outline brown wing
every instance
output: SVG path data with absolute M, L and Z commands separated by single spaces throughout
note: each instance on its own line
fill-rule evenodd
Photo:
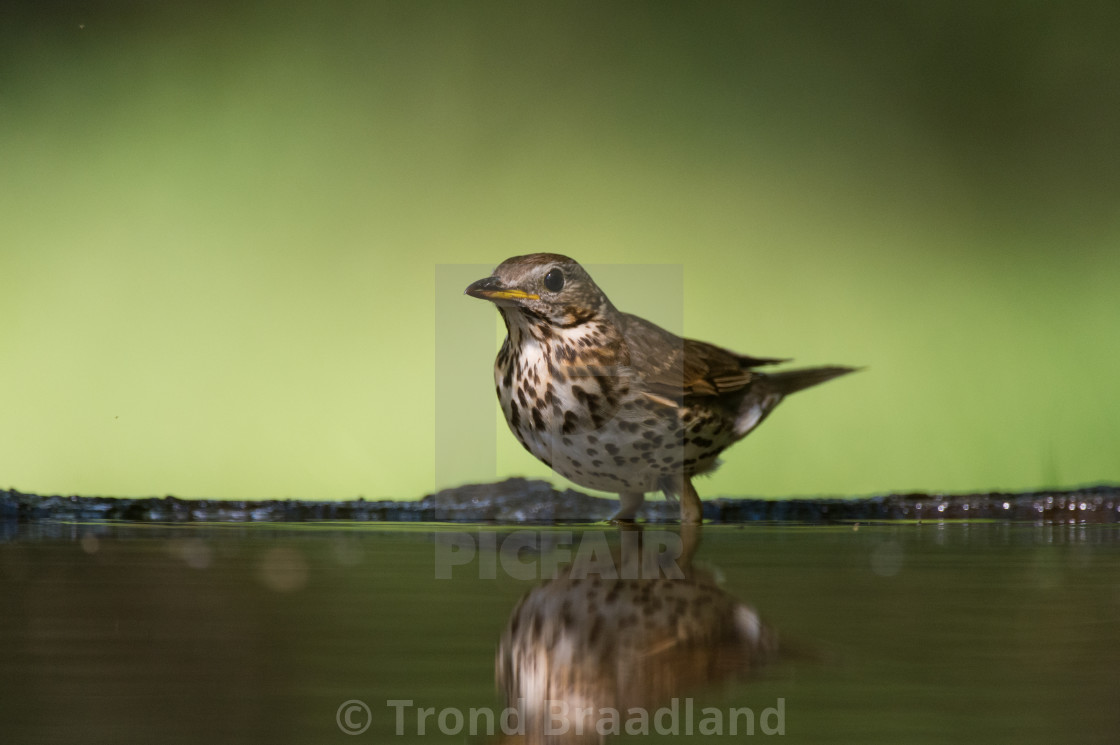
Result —
M 629 353 L 631 366 L 643 380 L 651 397 L 665 399 L 663 403 L 679 403 L 685 396 L 719 396 L 742 389 L 757 375 L 750 368 L 787 361 L 777 358 L 760 358 L 741 355 L 707 343 L 680 337 L 636 316 L 623 314 L 625 322 L 624 335 Z

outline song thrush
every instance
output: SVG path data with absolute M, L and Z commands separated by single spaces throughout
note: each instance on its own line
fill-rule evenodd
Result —
M 470 284 L 465 294 L 494 302 L 504 320 L 508 334 L 498 353 L 494 370 L 498 398 L 511 431 L 529 452 L 567 479 L 588 488 L 619 493 L 621 506 L 614 520 L 632 520 L 646 493 L 661 490 L 668 499 L 681 498 L 681 522 L 700 523 L 702 508 L 691 478 L 715 469 L 719 453 L 757 427 L 787 395 L 853 371 L 852 367 L 828 366 L 764 373 L 755 369 L 789 360 L 741 355 L 713 345 L 675 335 L 639 317 L 618 311 L 579 263 L 566 256 L 542 253 L 510 258 L 499 265 L 492 276 Z
M 637 551 L 611 551 L 611 562 L 580 566 L 580 559 L 529 591 L 516 605 L 500 639 L 495 662 L 496 683 L 508 706 L 519 706 L 525 733 L 522 743 L 593 743 L 600 745 L 605 740 L 594 735 L 609 729 L 611 722 L 604 720 L 610 710 L 632 715 L 636 709 L 651 712 L 676 700 L 708 692 L 722 683 L 744 679 L 777 657 L 779 633 L 763 621 L 756 609 L 721 589 L 713 569 L 693 566 L 690 553 L 695 550 L 700 530 L 697 526 L 681 526 L 682 551 L 678 565 L 683 577 L 638 579 L 634 564 L 643 562 Z M 568 725 L 570 731 L 555 737 L 557 720 Z M 585 531 L 579 542 L 584 542 L 590 534 Z

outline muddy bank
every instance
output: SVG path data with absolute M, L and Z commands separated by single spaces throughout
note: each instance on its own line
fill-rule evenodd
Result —
M 468 485 L 441 491 L 418 500 L 377 500 L 327 501 L 287 499 L 248 501 L 164 497 L 128 498 L 39 495 L 0 489 L 0 520 L 16 521 L 101 519 L 162 522 L 232 521 L 293 522 L 321 520 L 479 522 L 603 521 L 615 511 L 618 502 L 569 490 L 557 490 L 545 481 L 513 478 L 498 483 Z M 914 493 L 852 498 L 827 497 L 772 500 L 745 498 L 718 498 L 704 501 L 704 519 L 718 523 L 777 521 L 820 523 L 837 521 L 983 519 L 1107 523 L 1120 522 L 1120 485 L 1097 485 L 1068 490 L 1015 493 L 935 494 Z M 657 496 L 648 498 L 639 516 L 646 520 L 671 522 L 679 515 L 678 507 Z

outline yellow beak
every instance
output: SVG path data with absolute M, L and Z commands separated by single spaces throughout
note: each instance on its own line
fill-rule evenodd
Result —
M 540 295 L 529 293 L 520 289 L 506 288 L 502 287 L 500 282 L 495 276 L 474 282 L 465 290 L 465 294 L 478 298 L 490 300 L 538 300 Z

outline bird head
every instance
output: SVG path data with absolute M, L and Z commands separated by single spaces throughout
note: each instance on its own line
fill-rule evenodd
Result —
M 612 307 L 608 299 L 582 267 L 571 258 L 556 254 L 539 253 L 513 257 L 503 262 L 494 270 L 493 275 L 475 282 L 466 288 L 465 294 L 494 302 L 507 321 L 544 322 L 556 327 L 571 328 L 595 319 Z

